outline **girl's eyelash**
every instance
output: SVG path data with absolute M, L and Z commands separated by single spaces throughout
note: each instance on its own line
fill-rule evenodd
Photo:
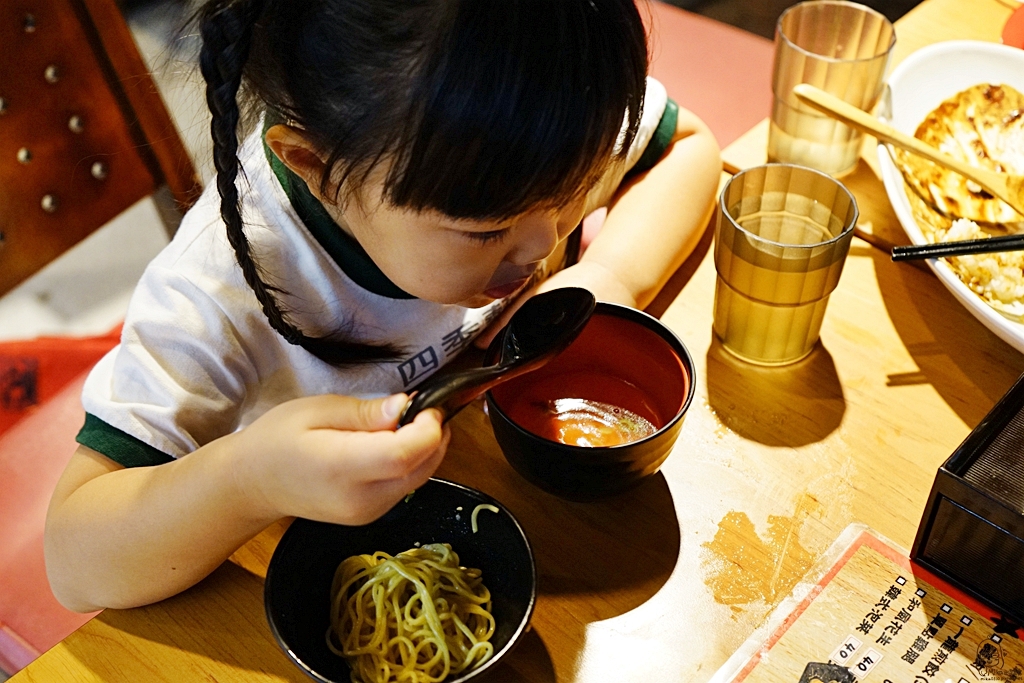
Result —
M 510 230 L 506 228 L 504 229 L 482 232 L 464 232 L 463 234 L 472 240 L 483 244 L 487 244 L 500 241 L 506 237 L 510 231 Z

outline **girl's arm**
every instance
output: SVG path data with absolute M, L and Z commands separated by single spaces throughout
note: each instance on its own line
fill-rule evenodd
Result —
M 562 286 L 583 286 L 594 292 L 598 299 L 643 308 L 649 304 L 698 243 L 713 212 L 722 165 L 718 146 L 712 133 L 700 119 L 687 110 L 680 108 L 673 140 L 662 157 L 652 169 L 631 180 L 618 191 L 610 204 L 604 224 L 578 264 L 554 275 L 540 286 L 540 291 Z
M 692 112 L 679 108 L 675 136 L 664 154 L 652 168 L 620 187 L 611 200 L 603 226 L 578 263 L 555 274 L 518 298 L 473 344 L 484 349 L 530 295 L 560 287 L 578 286 L 588 289 L 600 300 L 643 309 L 649 304 L 698 243 L 713 212 L 722 166 L 717 143 L 707 126 Z
M 44 541 L 48 578 L 59 601 L 71 609 L 85 612 L 107 607 L 124 608 L 151 603 L 178 593 L 205 577 L 247 540 L 278 519 L 291 515 L 344 524 L 365 524 L 382 515 L 410 491 L 422 485 L 438 466 L 449 438 L 435 411 L 422 412 L 412 423 L 394 432 L 399 412 L 407 399 L 404 394 L 368 402 L 334 395 L 297 399 L 276 407 L 239 432 L 217 439 L 184 457 L 164 465 L 126 469 L 91 449 L 80 446 L 63 474 L 50 503 Z

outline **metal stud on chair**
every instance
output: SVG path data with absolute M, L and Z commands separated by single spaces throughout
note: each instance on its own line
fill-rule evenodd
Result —
M 121 0 L 0 0 L 0 227 L 6 235 L 7 244 L 0 254 L 0 296 L 19 285 L 56 257 L 115 218 L 124 209 L 147 196 L 155 199 L 158 217 L 171 235 L 181 219 L 182 209 L 199 197 L 202 187 L 187 151 L 120 9 Z M 0 598 L 0 632 L 7 628 L 7 607 Z M 0 566 L 6 549 L 0 541 Z

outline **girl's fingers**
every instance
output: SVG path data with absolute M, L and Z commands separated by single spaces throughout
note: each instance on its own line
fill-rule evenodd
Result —
M 417 415 L 413 422 L 403 427 L 392 435 L 398 443 L 397 448 L 385 456 L 379 464 L 374 480 L 385 480 L 390 479 L 400 482 L 406 482 L 419 476 L 426 466 L 431 474 L 445 453 L 450 437 L 450 430 L 442 425 L 441 415 L 435 410 L 428 410 Z M 429 478 L 429 472 L 423 479 Z
M 446 427 L 441 445 L 426 458 L 403 478 L 378 482 L 386 490 L 391 490 L 394 495 L 407 493 L 423 485 L 434 473 L 444 457 L 449 439 L 449 431 Z
M 320 395 L 294 401 L 296 408 L 303 411 L 303 419 L 308 427 L 314 429 L 329 429 L 351 431 L 373 431 L 392 430 L 396 427 L 398 418 L 409 398 L 406 394 L 396 394 L 376 399 L 360 399 L 348 396 L 336 395 Z
M 394 432 L 385 431 L 371 432 L 352 432 L 336 430 L 318 430 L 315 448 L 330 459 L 338 458 L 337 467 L 344 470 L 355 480 L 366 482 L 389 480 L 401 480 L 408 477 L 439 449 L 443 452 L 448 440 L 448 430 L 442 428 L 440 414 L 433 409 L 419 413 L 413 422 Z
M 360 524 L 370 523 L 385 513 L 406 496 L 425 484 L 440 464 L 444 455 L 444 448 L 439 448 L 404 479 L 378 481 L 369 486 L 370 498 L 375 504 L 366 510 L 355 523 Z

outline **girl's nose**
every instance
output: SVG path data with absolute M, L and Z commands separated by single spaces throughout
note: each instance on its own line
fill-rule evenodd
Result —
M 582 218 L 582 207 L 570 207 L 566 209 L 533 212 L 524 216 L 516 226 L 517 240 L 506 260 L 518 265 L 525 265 L 543 260 L 553 252 L 559 243 L 569 235 Z
M 518 265 L 528 265 L 542 260 L 553 252 L 558 242 L 557 217 L 550 213 L 535 212 L 522 217 L 515 227 L 516 240 L 506 260 Z

